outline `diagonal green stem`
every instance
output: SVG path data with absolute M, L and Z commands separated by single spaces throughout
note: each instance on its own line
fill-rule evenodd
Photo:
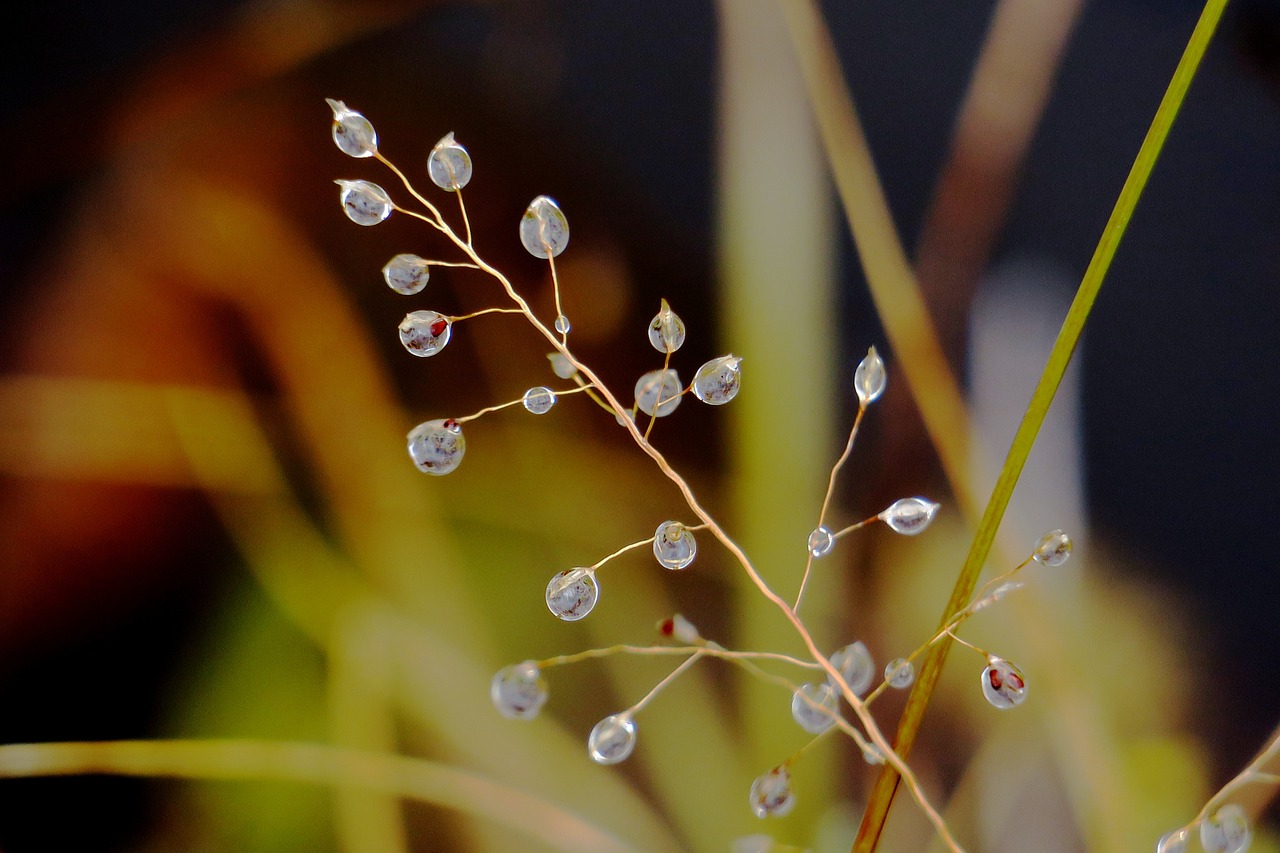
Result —
M 945 625 L 967 603 L 994 541 L 995 535 L 1025 462 L 1071 358 L 1105 276 L 1224 9 L 1227 0 L 1208 0 L 1161 102 L 1100 239 L 1011 446 L 940 624 Z M 894 749 L 906 760 L 951 645 L 945 641 L 930 651 L 901 718 Z M 870 853 L 875 850 L 899 781 L 897 773 L 886 765 L 873 790 L 853 849 L 854 853 Z

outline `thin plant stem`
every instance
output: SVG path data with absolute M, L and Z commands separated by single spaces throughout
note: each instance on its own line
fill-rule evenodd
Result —
M 648 704 L 664 689 L 706 654 L 706 649 L 699 648 L 671 672 L 661 680 L 641 699 L 630 707 L 625 713 L 630 716 L 634 716 Z
M 627 644 L 619 644 L 553 657 L 535 662 L 542 669 L 577 663 L 591 659 L 608 657 L 618 654 L 627 654 L 641 656 L 671 656 L 688 655 L 700 650 L 708 656 L 732 662 L 759 660 L 770 660 L 810 669 L 821 669 L 820 665 L 811 661 L 805 661 L 782 653 L 737 651 L 728 650 L 714 644 L 703 646 L 642 646 Z
M 457 423 L 462 424 L 475 420 L 487 414 L 520 405 L 525 401 L 523 396 L 514 400 L 484 408 L 472 414 L 452 419 Z M 558 396 L 565 396 L 590 390 L 590 385 L 583 385 L 576 388 L 556 391 L 552 392 Z
M 657 419 L 657 413 L 666 400 L 660 400 L 655 404 L 643 437 L 647 441 L 649 438 L 654 425 Z M 665 376 L 666 371 L 669 367 L 672 352 L 669 348 L 665 354 L 663 366 L 660 376 Z
M 822 527 L 833 495 L 836 478 L 839 472 L 850 456 L 852 451 L 859 427 L 866 410 L 865 404 L 860 403 L 843 452 L 832 467 L 829 475 L 827 487 L 819 513 L 817 527 Z M 806 563 L 802 578 L 793 607 L 795 611 L 799 610 L 811 571 L 814 555 L 810 549 L 806 549 L 807 553 Z
M 850 525 L 832 534 L 833 542 L 845 536 L 870 524 L 880 520 L 880 516 L 876 515 Z
M 560 288 L 554 256 L 544 239 L 543 245 L 547 247 L 547 254 L 553 286 L 554 298 L 556 313 L 556 322 L 558 323 L 561 317 L 565 316 L 562 309 L 561 300 Z M 562 343 L 567 343 L 567 331 L 560 333 L 561 337 Z
M 463 315 L 446 317 L 451 323 L 456 322 L 490 314 L 521 314 L 520 310 L 516 308 L 491 307 Z M 466 266 L 474 266 L 469 264 Z
M 467 245 L 471 245 L 473 241 L 472 236 L 472 232 L 462 192 L 461 187 L 455 187 L 455 192 L 458 202 L 460 212 L 463 222 L 465 235 L 464 240 Z

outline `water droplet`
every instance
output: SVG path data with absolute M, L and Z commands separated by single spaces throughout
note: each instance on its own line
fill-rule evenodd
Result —
M 636 743 L 636 726 L 630 715 L 625 713 L 605 717 L 593 727 L 588 739 L 588 751 L 591 758 L 598 763 L 605 765 L 617 764 L 630 756 Z
M 1213 815 L 1202 823 L 1200 827 L 1201 845 L 1207 853 L 1242 853 L 1249 848 L 1252 838 L 1251 826 L 1247 816 L 1240 806 L 1233 804 L 1228 804 L 1217 809 Z
M 749 800 L 753 813 L 759 818 L 784 816 L 794 809 L 795 801 L 789 771 L 784 765 L 774 768 L 753 781 L 750 789 Z
M 835 724 L 835 715 L 838 711 L 839 696 L 828 682 L 807 683 L 800 686 L 793 695 L 791 707 L 792 717 L 799 726 L 811 734 L 820 734 Z
M 341 188 L 340 201 L 345 212 L 349 219 L 357 224 L 367 226 L 375 225 L 387 219 L 392 211 L 392 203 L 389 196 L 380 186 L 364 180 L 337 180 L 336 182 Z
M 428 157 L 428 171 L 430 179 L 440 188 L 451 191 L 465 187 L 472 177 L 472 161 L 466 149 L 455 141 L 454 135 L 451 131 L 434 146 Z
M 1036 542 L 1033 551 L 1033 557 L 1035 561 L 1047 567 L 1058 567 L 1065 563 L 1072 554 L 1072 542 L 1069 536 L 1059 528 L 1045 534 Z
M 969 608 L 971 612 L 976 613 L 997 602 L 1010 593 L 1024 587 L 1025 583 L 1021 581 L 1007 581 L 999 586 L 988 595 L 974 602 Z
M 570 379 L 578 373 L 577 368 L 561 353 L 555 352 L 547 355 L 554 373 L 558 378 L 565 379 Z
M 862 755 L 865 763 L 874 766 L 886 764 L 885 756 L 878 746 L 872 743 L 868 743 L 863 749 Z
M 547 413 L 557 402 L 556 394 L 550 389 L 544 386 L 538 386 L 527 390 L 523 396 L 522 402 L 527 411 L 539 415 Z
M 869 348 L 867 356 L 861 361 L 855 370 L 854 377 L 854 386 L 861 405 L 866 406 L 878 399 L 884 391 L 887 383 L 887 375 L 884 362 L 878 354 L 874 346 Z
M 562 314 L 556 317 L 553 325 L 554 329 L 558 334 L 567 335 L 571 330 L 571 324 L 569 318 Z
M 548 698 L 547 684 L 535 662 L 525 661 L 504 668 L 497 672 L 491 681 L 491 698 L 495 707 L 503 716 L 514 719 L 534 719 Z
M 414 254 L 401 253 L 394 256 L 382 269 L 384 280 L 392 290 L 403 295 L 413 295 L 422 291 L 428 283 L 430 271 L 428 261 Z
M 586 568 L 578 567 L 563 571 L 553 576 L 546 589 L 546 603 L 551 612 L 563 621 L 577 621 L 587 616 L 596 605 L 599 597 L 599 588 L 593 571 Z
M 527 251 L 539 258 L 556 257 L 564 251 L 569 240 L 569 227 L 565 216 L 555 201 L 544 195 L 540 195 L 531 202 L 522 217 L 519 228 L 520 241 Z
M 1186 853 L 1190 837 L 1189 831 L 1185 827 L 1165 834 L 1157 843 L 1156 853 Z
M 677 521 L 665 521 L 657 527 L 654 537 L 653 550 L 656 560 L 665 568 L 672 570 L 685 569 L 696 557 L 697 546 L 693 533 L 683 524 Z
M 672 413 L 680 403 L 683 387 L 675 370 L 669 369 L 651 371 L 640 377 L 635 386 L 635 395 L 638 408 L 647 415 L 663 417 Z
M 823 557 L 831 551 L 834 545 L 834 538 L 832 533 L 826 526 L 821 526 L 810 532 L 807 542 L 807 546 L 811 555 L 816 558 Z
M 437 353 L 447 345 L 451 336 L 451 323 L 448 318 L 434 311 L 428 310 L 417 310 L 407 314 L 399 325 L 399 336 L 402 344 L 409 353 L 419 357 L 428 357 Z
M 349 109 L 342 101 L 325 98 L 333 112 L 332 136 L 337 146 L 343 153 L 356 158 L 366 158 L 375 155 L 377 146 L 377 135 L 371 123 L 360 113 Z
M 875 676 L 875 665 L 869 650 L 863 642 L 859 641 L 839 649 L 830 656 L 830 662 L 839 671 L 850 688 L 855 694 L 860 695 L 869 688 Z
M 648 335 L 651 345 L 661 353 L 673 353 L 681 347 L 685 340 L 686 332 L 684 323 L 676 313 L 671 310 L 667 302 L 663 299 L 658 313 L 650 323 Z
M 731 355 L 726 355 L 706 362 L 698 369 L 693 381 L 693 392 L 700 401 L 713 405 L 722 405 L 731 401 L 737 394 L 740 388 L 740 368 L 741 358 Z
M 615 421 L 621 426 L 625 426 L 629 423 L 635 423 L 635 416 L 633 412 L 626 410 L 620 415 L 615 415 Z
M 775 849 L 776 842 L 771 837 L 761 834 L 739 837 L 731 843 L 731 853 L 772 853 Z
M 466 443 L 460 425 L 452 419 L 437 419 L 418 424 L 408 434 L 408 452 L 417 467 L 424 472 L 435 475 L 448 474 L 457 468 L 465 454 Z
M 991 657 L 987 667 L 982 671 L 981 682 L 984 696 L 990 704 L 999 709 L 1009 709 L 1024 703 L 1026 696 L 1026 684 L 1022 673 L 1018 667 L 1010 662 L 996 657 Z
M 901 690 L 909 687 L 913 684 L 915 677 L 914 663 L 904 658 L 896 658 L 886 665 L 884 672 L 885 682 L 892 688 Z
M 925 530 L 934 518 L 939 508 L 939 504 L 920 497 L 913 497 L 898 500 L 879 514 L 878 517 L 897 533 L 907 535 L 915 535 Z

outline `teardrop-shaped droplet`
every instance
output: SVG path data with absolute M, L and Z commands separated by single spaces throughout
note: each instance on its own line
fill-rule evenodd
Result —
M 987 667 L 983 670 L 981 683 L 984 696 L 990 704 L 999 709 L 1009 709 L 1024 703 L 1026 696 L 1026 682 L 1020 669 L 1010 662 L 996 657 L 990 657 Z
M 596 605 L 599 597 L 599 588 L 593 571 L 587 568 L 578 567 L 563 571 L 553 576 L 546 589 L 546 602 L 550 611 L 563 621 L 577 621 L 587 616 Z
M 828 682 L 802 684 L 793 695 L 791 709 L 792 717 L 799 726 L 811 734 L 820 734 L 835 724 L 835 716 L 838 712 L 839 696 Z
M 496 673 L 491 682 L 491 699 L 496 709 L 504 716 L 514 719 L 534 719 L 548 698 L 548 687 L 535 661 L 526 661 L 504 668 Z
M 577 368 L 565 356 L 557 352 L 555 353 L 549 353 L 547 357 L 551 364 L 552 370 L 557 377 L 563 379 L 570 379 L 578 373 Z
M 664 370 L 654 370 L 642 375 L 635 385 L 635 393 L 637 408 L 647 415 L 661 417 L 669 415 L 677 408 L 681 401 L 683 388 L 675 370 L 669 368 Z
M 388 194 L 378 185 L 364 180 L 337 180 L 336 183 L 341 187 L 340 200 L 344 211 L 349 219 L 359 225 L 372 226 L 386 220 L 391 214 L 393 206 Z
M 605 765 L 617 764 L 630 756 L 635 746 L 637 734 L 636 726 L 630 714 L 622 713 L 604 718 L 593 727 L 588 739 L 588 753 L 595 762 Z
M 555 331 L 561 335 L 568 335 L 572 327 L 569 319 L 566 315 L 560 314 L 555 319 L 553 326 Z
M 794 807 L 795 800 L 791 785 L 790 775 L 786 766 L 778 766 L 753 781 L 750 789 L 749 800 L 753 812 L 758 818 L 786 816 Z
M 658 313 L 650 323 L 648 337 L 651 344 L 656 350 L 662 353 L 674 353 L 683 345 L 686 335 L 685 325 L 681 319 L 669 306 L 664 298 Z
M 698 399 L 711 405 L 723 405 L 734 399 L 740 389 L 740 366 L 742 359 L 731 354 L 708 361 L 699 368 L 693 380 L 693 392 Z
M 1047 567 L 1057 567 L 1062 565 L 1070 558 L 1072 551 L 1072 542 L 1069 536 L 1059 528 L 1045 534 L 1036 542 L 1033 551 L 1033 557 L 1035 561 Z
M 854 386 L 861 406 L 866 406 L 878 399 L 884 391 L 887 383 L 887 375 L 884 362 L 878 354 L 874 346 L 869 348 L 867 356 L 861 361 L 855 370 L 854 377 Z
M 342 101 L 325 98 L 326 102 L 330 105 L 333 115 L 332 135 L 337 146 L 343 153 L 356 158 L 365 158 L 373 156 L 377 149 L 377 135 L 371 123 L 360 113 L 349 109 Z
M 829 528 L 821 526 L 812 531 L 809 535 L 807 542 L 809 553 L 815 558 L 823 557 L 831 551 L 834 545 L 834 537 Z
M 466 186 L 472 175 L 472 161 L 466 149 L 455 140 L 454 135 L 451 131 L 434 146 L 428 157 L 428 171 L 430 179 L 439 187 L 446 190 L 457 190 Z
M 854 694 L 861 695 L 869 688 L 875 676 L 875 665 L 869 650 L 863 642 L 857 641 L 838 650 L 830 656 L 830 662 L 839 671 Z
M 385 282 L 392 290 L 403 295 L 413 295 L 422 291 L 428 283 L 430 271 L 428 261 L 415 254 L 402 253 L 394 256 L 382 269 Z
M 437 419 L 418 424 L 408 434 L 408 452 L 417 467 L 425 473 L 436 475 L 448 474 L 457 468 L 465 454 L 466 444 L 460 425 L 454 419 Z
M 909 687 L 913 684 L 915 677 L 914 663 L 904 658 L 896 658 L 886 665 L 884 672 L 885 682 L 892 688 L 901 690 Z
M 519 233 L 522 245 L 535 257 L 544 258 L 559 256 L 567 246 L 569 239 L 569 227 L 565 216 L 555 201 L 549 197 L 542 195 L 535 198 L 527 208 L 520 222 Z
M 419 357 L 429 357 L 441 351 L 448 343 L 451 337 L 451 323 L 449 319 L 435 311 L 427 310 L 417 310 L 407 314 L 398 326 L 401 343 L 409 353 Z
M 544 386 L 538 386 L 527 390 L 522 399 L 522 403 L 526 410 L 534 414 L 544 414 L 550 411 L 557 401 L 557 396 L 551 389 Z
M 912 497 L 896 501 L 877 516 L 893 530 L 902 535 L 916 535 L 925 530 L 934 518 L 939 508 L 939 504 L 920 497 Z
M 1200 825 L 1200 833 L 1201 845 L 1207 853 L 1242 853 L 1249 848 L 1252 838 L 1252 831 L 1248 817 L 1240 806 L 1233 804 L 1227 804 L 1217 809 L 1214 814 Z
M 656 528 L 653 544 L 653 551 L 656 559 L 663 567 L 672 570 L 684 569 L 694 560 L 697 550 L 697 544 L 692 532 L 683 524 L 677 521 L 665 521 Z

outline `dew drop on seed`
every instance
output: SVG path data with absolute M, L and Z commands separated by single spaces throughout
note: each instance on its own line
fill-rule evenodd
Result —
M 562 354 L 557 352 L 547 354 L 547 357 L 550 362 L 553 372 L 558 378 L 565 379 L 570 379 L 578 373 L 577 368 Z
M 599 587 L 592 570 L 586 568 L 578 567 L 563 571 L 553 576 L 546 589 L 546 602 L 550 611 L 563 621 L 577 621 L 587 616 L 596 605 L 599 597 Z
M 1035 544 L 1033 551 L 1033 560 L 1047 567 L 1057 567 L 1062 565 L 1070 558 L 1072 551 L 1072 542 L 1070 538 L 1064 531 L 1057 529 L 1043 535 Z
M 982 673 L 981 680 L 983 695 L 991 705 L 999 709 L 1009 709 L 1024 703 L 1026 696 L 1026 684 L 1021 670 L 1010 662 L 993 656 Z
M 908 688 L 914 683 L 915 677 L 914 663 L 904 658 L 896 658 L 886 665 L 884 672 L 884 680 L 891 688 L 900 690 Z
M 538 386 L 527 390 L 522 399 L 523 406 L 531 413 L 540 415 L 549 412 L 557 401 L 557 396 L 551 389 L 544 386 Z
M 1200 825 L 1200 835 L 1201 845 L 1207 853 L 1242 853 L 1249 848 L 1252 838 L 1252 831 L 1248 817 L 1240 806 L 1233 804 L 1228 804 L 1219 808 Z
M 838 711 L 839 696 L 829 683 L 804 683 L 793 694 L 791 708 L 792 717 L 799 726 L 811 734 L 820 734 L 835 725 L 835 715 Z
M 861 405 L 866 406 L 878 399 L 884 391 L 887 383 L 887 375 L 884 363 L 874 346 L 869 348 L 867 356 L 861 361 L 855 370 L 854 377 L 854 386 Z
M 569 334 L 572 328 L 569 318 L 562 314 L 556 317 L 553 325 L 555 330 L 558 334 L 565 335 Z
M 630 756 L 635 746 L 637 734 L 636 726 L 629 714 L 623 713 L 604 718 L 593 727 L 588 739 L 588 751 L 591 758 L 598 763 L 605 765 L 617 764 Z
M 565 216 L 555 201 L 548 196 L 540 195 L 531 202 L 522 217 L 519 228 L 519 234 L 522 245 L 535 257 L 544 258 L 559 256 L 567 246 L 569 239 L 569 227 Z
M 810 554 L 815 558 L 823 557 L 833 549 L 834 539 L 832 532 L 826 526 L 820 526 L 812 531 L 808 536 L 807 545 Z
M 491 699 L 495 707 L 503 716 L 514 719 L 534 719 L 548 698 L 547 684 L 535 662 L 525 661 L 499 670 L 491 680 Z
M 900 499 L 880 513 L 878 517 L 897 533 L 905 535 L 915 535 L 924 531 L 932 521 L 939 508 L 939 504 L 920 497 Z
M 408 434 L 408 452 L 417 467 L 425 473 L 436 475 L 448 474 L 458 467 L 465 452 L 466 444 L 461 427 L 453 419 L 437 419 L 418 424 Z
M 448 343 L 451 337 L 451 323 L 449 319 L 434 311 L 428 310 L 419 310 L 408 313 L 398 326 L 400 340 L 405 349 L 413 355 L 420 357 L 429 357 L 441 351 Z
M 683 345 L 686 335 L 685 325 L 679 316 L 671 309 L 664 298 L 658 313 L 649 324 L 648 338 L 652 346 L 660 353 L 674 353 Z
M 428 283 L 430 271 L 428 261 L 414 254 L 396 254 L 382 269 L 383 276 L 386 283 L 393 291 L 403 295 L 413 295 L 422 291 Z
M 670 570 L 677 570 L 686 568 L 695 559 L 697 547 L 693 533 L 683 524 L 677 521 L 665 521 L 657 527 L 654 537 L 653 552 L 659 564 Z
M 453 191 L 465 187 L 472 177 L 472 161 L 466 149 L 455 140 L 454 135 L 451 131 L 434 146 L 428 157 L 428 174 L 433 183 L 442 189 Z
M 759 818 L 784 816 L 794 809 L 795 801 L 789 772 L 785 766 L 778 766 L 754 780 L 750 788 L 749 799 L 753 813 Z
M 696 397 L 703 402 L 712 405 L 723 405 L 735 398 L 740 388 L 740 366 L 742 359 L 731 354 L 707 361 L 698 369 L 693 381 L 693 391 Z
M 342 101 L 325 98 L 333 113 L 332 135 L 335 143 L 342 152 L 354 158 L 366 158 L 375 155 L 377 147 L 377 135 L 371 123 L 360 113 L 349 109 Z
M 638 409 L 647 415 L 661 417 L 671 414 L 680 403 L 681 395 L 683 389 L 676 370 L 668 369 L 651 371 L 640 377 L 635 386 L 635 395 Z
M 857 641 L 838 650 L 830 656 L 830 662 L 838 670 L 852 691 L 861 696 L 870 686 L 875 676 L 875 665 L 869 650 L 863 642 Z
M 375 225 L 387 219 L 392 211 L 392 203 L 389 196 L 380 186 L 364 180 L 337 180 L 336 183 L 341 187 L 340 200 L 344 211 L 349 219 L 359 225 L 368 226 Z

